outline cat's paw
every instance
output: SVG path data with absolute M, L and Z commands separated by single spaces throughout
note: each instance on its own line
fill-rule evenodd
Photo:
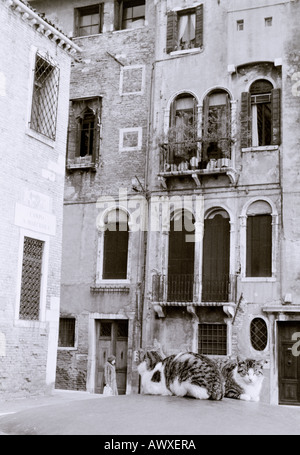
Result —
M 241 394 L 240 396 L 240 400 L 245 401 L 251 401 L 251 397 L 249 395 L 245 394 Z

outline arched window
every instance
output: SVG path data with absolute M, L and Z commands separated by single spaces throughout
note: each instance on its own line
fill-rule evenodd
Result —
M 186 210 L 182 210 L 174 215 L 170 222 L 169 243 L 168 277 L 168 301 L 182 302 L 189 301 L 193 301 L 194 271 L 194 254 L 195 250 L 194 233 L 194 219 L 191 213 Z
M 278 145 L 280 144 L 280 89 L 274 89 L 272 83 L 264 79 L 260 79 L 251 84 L 249 92 L 242 93 L 241 102 L 241 143 L 242 147 L 248 147 Z
M 114 210 L 109 213 L 105 222 L 106 228 L 104 234 L 103 270 L 103 279 L 127 279 L 128 249 L 129 232 L 128 223 L 128 216 L 124 211 L 118 210 Z
M 266 201 L 257 201 L 249 206 L 247 213 L 246 260 L 246 277 L 272 277 L 272 208 Z
M 178 165 L 183 162 L 189 162 L 192 157 L 197 155 L 197 138 L 198 134 L 197 127 L 197 102 L 194 96 L 188 93 L 184 93 L 177 96 L 171 105 L 170 114 L 170 119 L 168 135 L 169 153 L 169 163 L 174 163 Z
M 252 346 L 255 350 L 260 351 L 264 351 L 267 346 L 268 338 L 268 330 L 267 325 L 264 319 L 260 318 L 255 318 L 251 321 L 250 328 L 250 337 Z
M 231 119 L 230 99 L 228 93 L 223 90 L 219 89 L 213 91 L 209 94 L 208 94 L 204 100 L 203 117 L 203 160 L 208 162 L 212 159 L 230 158 Z

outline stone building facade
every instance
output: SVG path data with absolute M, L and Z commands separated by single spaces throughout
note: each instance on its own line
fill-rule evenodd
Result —
M 300 329 L 298 286 L 299 263 L 298 254 L 298 132 L 295 126 L 299 120 L 299 32 L 297 26 L 300 8 L 298 0 L 237 1 L 205 0 L 104 1 L 96 5 L 88 1 L 32 2 L 61 26 L 84 50 L 72 73 L 65 208 L 61 314 L 61 345 L 58 352 L 57 385 L 102 393 L 103 363 L 109 353 L 117 354 L 119 390 L 128 393 L 139 391 L 133 352 L 141 348 L 160 348 L 167 355 L 186 349 L 212 356 L 240 356 L 266 360 L 263 400 L 276 404 L 300 404 L 299 361 L 294 348 Z M 69 325 L 71 336 L 66 336 Z
M 0 180 L 1 196 L 1 238 L 0 242 L 1 256 L 0 264 L 1 276 L 0 321 L 0 397 L 8 398 L 43 393 L 53 389 L 55 380 L 59 314 L 63 207 L 66 137 L 68 121 L 68 114 L 70 71 L 72 56 L 79 48 L 49 22 L 37 14 L 24 2 L 11 0 L 0 2 L 0 26 L 2 33 L 2 42 L 0 52 L 1 67 L 0 76 L 1 160 Z

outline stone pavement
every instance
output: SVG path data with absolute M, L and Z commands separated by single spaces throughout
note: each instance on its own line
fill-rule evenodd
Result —
M 134 395 L 114 397 L 104 397 L 100 395 L 93 395 L 86 392 L 56 391 L 51 396 L 22 399 L 0 403 L 0 433 L 12 435 L 169 435 L 300 435 L 300 407 L 273 406 L 262 403 L 249 403 L 236 400 L 225 399 L 219 402 L 186 398 Z

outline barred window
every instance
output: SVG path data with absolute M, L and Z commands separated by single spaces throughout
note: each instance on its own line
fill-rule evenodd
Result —
M 262 351 L 266 348 L 268 340 L 268 330 L 267 325 L 264 319 L 260 318 L 254 318 L 251 322 L 250 327 L 250 331 L 251 343 L 254 349 L 258 351 Z
M 198 348 L 199 354 L 210 355 L 227 355 L 227 324 L 213 324 L 199 323 Z
M 59 69 L 47 58 L 36 54 L 33 95 L 30 127 L 34 130 L 49 138 L 54 140 L 56 136 L 56 128 L 57 106 L 58 98 L 59 76 Z
M 40 296 L 41 286 L 42 270 L 43 250 L 44 242 L 39 240 L 28 237 L 24 237 L 23 256 L 22 271 L 21 292 L 20 305 L 19 318 L 23 320 L 39 320 L 40 308 Z
M 75 345 L 75 325 L 76 321 L 75 318 L 60 318 L 59 327 L 59 337 L 58 346 L 61 347 L 74 347 Z

